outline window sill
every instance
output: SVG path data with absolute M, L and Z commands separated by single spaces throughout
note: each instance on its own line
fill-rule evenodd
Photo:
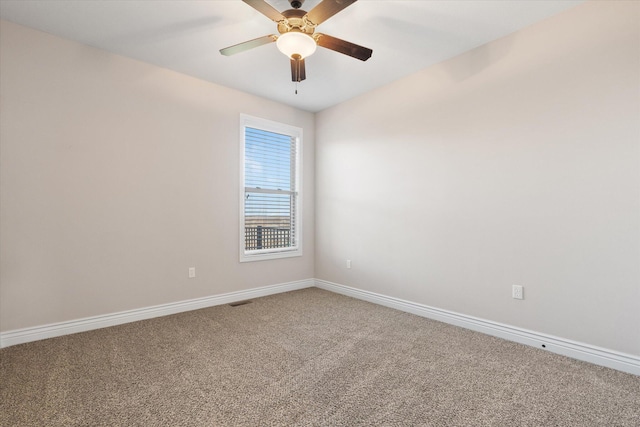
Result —
M 248 262 L 269 260 L 276 259 L 296 257 L 302 256 L 302 249 L 294 249 L 292 250 L 276 252 L 253 253 L 249 253 L 241 252 L 240 257 L 240 262 Z

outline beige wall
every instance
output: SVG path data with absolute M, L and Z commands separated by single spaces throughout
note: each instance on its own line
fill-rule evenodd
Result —
M 0 331 L 5 331 L 314 277 L 314 118 L 313 114 L 108 53 L 3 21 L 0 27 L 1 160 L 0 247 Z M 304 257 L 240 264 L 238 258 L 239 113 L 246 113 L 304 128 Z M 188 267 L 196 266 L 197 278 L 187 279 Z
M 330 281 L 640 356 L 640 118 L 639 94 L 640 54 L 640 2 L 591 2 L 317 115 L 312 114 L 5 22 L 0 27 L 0 332 L 314 277 Z M 241 112 L 305 128 L 304 257 L 240 264 L 238 258 L 238 121 Z M 511 284 L 525 285 L 525 301 L 510 299 Z M 187 267 L 197 267 L 197 279 L 187 279 Z
M 640 98 L 640 2 L 591 2 L 316 115 L 316 277 L 321 279 L 640 356 Z M 525 285 L 525 301 L 511 298 L 511 285 Z M 346 269 L 345 259 L 352 259 L 352 269 Z

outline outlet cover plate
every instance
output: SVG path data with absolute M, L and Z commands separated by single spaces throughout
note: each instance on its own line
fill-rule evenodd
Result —
M 512 298 L 516 299 L 520 299 L 520 300 L 524 299 L 524 295 L 523 293 L 524 289 L 523 286 L 519 285 L 513 285 L 512 288 Z

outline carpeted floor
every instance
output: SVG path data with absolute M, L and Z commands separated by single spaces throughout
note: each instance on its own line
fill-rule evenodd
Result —
M 0 349 L 0 426 L 510 426 L 640 426 L 640 377 L 601 367 L 314 288 L 256 299 L 250 304 L 233 307 L 227 305 Z

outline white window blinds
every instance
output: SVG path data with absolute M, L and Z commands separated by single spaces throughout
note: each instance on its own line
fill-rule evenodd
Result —
M 248 260 L 252 257 L 268 258 L 276 255 L 293 256 L 299 247 L 298 222 L 299 207 L 298 202 L 298 158 L 299 132 L 292 132 L 285 126 L 265 126 L 266 123 L 245 123 L 243 130 L 244 153 L 243 164 L 244 173 L 243 180 L 244 184 L 242 214 L 243 220 L 241 260 Z

